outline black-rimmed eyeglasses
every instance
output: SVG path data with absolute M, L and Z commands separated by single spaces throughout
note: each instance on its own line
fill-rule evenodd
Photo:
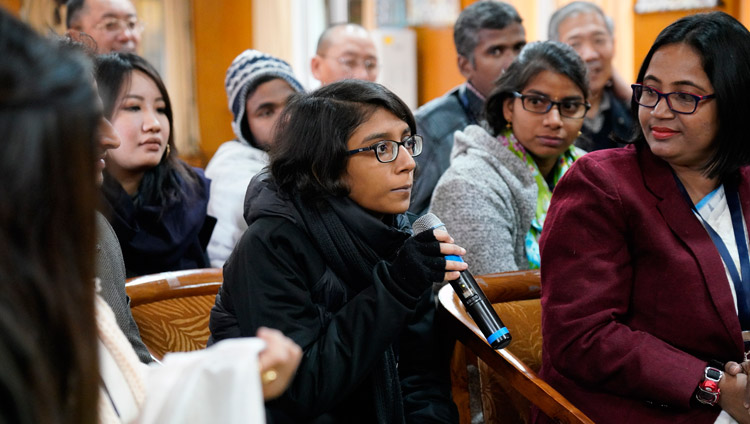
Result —
M 423 139 L 421 135 L 416 135 L 416 134 L 406 138 L 400 142 L 389 140 L 380 141 L 368 147 L 347 151 L 348 155 L 352 155 L 358 153 L 372 150 L 375 151 L 377 160 L 382 163 L 388 163 L 393 161 L 397 158 L 401 145 L 413 157 L 417 156 L 422 152 Z
M 666 99 L 668 108 L 675 113 L 684 114 L 691 114 L 695 112 L 700 101 L 707 99 L 714 98 L 715 94 L 705 95 L 701 96 L 685 92 L 676 92 L 664 93 L 652 87 L 641 84 L 632 84 L 633 94 L 634 101 L 641 106 L 651 108 L 655 108 L 662 98 Z
M 548 97 L 540 94 L 533 94 L 525 95 L 518 92 L 513 92 L 514 97 L 521 99 L 523 108 L 527 111 L 538 114 L 545 114 L 549 112 L 553 106 L 557 106 L 559 112 L 561 116 L 569 118 L 578 119 L 584 118 L 590 106 L 588 103 L 575 100 L 564 100 L 560 102 L 554 101 Z

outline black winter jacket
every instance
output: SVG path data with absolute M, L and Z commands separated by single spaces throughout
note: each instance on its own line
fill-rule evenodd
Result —
M 390 275 L 386 260 L 379 262 L 372 271 L 374 283 L 358 290 L 335 275 L 316 248 L 292 202 L 278 193 L 268 174 L 260 174 L 249 184 L 245 216 L 249 226 L 224 267 L 224 282 L 211 313 L 211 343 L 227 338 L 254 336 L 259 326 L 279 329 L 303 348 L 304 356 L 294 379 L 284 396 L 267 404 L 268 423 L 374 423 L 378 404 L 374 399 L 373 376 L 386 350 L 392 347 L 398 356 L 398 373 L 406 423 L 457 422 L 456 408 L 451 400 L 446 350 L 438 344 L 433 322 L 435 305 L 431 289 L 418 300 L 400 289 Z M 391 217 L 393 225 L 387 227 L 346 198 L 349 207 L 345 223 L 380 255 L 396 251 L 409 235 L 407 222 L 404 216 Z

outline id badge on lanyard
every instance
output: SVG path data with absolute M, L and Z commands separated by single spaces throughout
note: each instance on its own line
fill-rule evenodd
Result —
M 701 215 L 691 200 L 684 186 L 675 174 L 675 179 L 680 190 L 693 211 L 699 218 L 709 234 L 721 257 L 731 277 L 737 299 L 738 316 L 741 326 L 743 339 L 745 346 L 745 360 L 747 360 L 750 353 L 750 257 L 743 224 L 744 220 L 742 213 L 737 183 L 724 184 L 727 204 L 729 208 L 732 222 L 733 231 L 740 261 L 740 270 L 738 271 L 727 247 L 719 235 Z

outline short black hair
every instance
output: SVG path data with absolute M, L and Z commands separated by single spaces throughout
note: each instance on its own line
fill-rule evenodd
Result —
M 79 18 L 79 14 L 83 11 L 86 6 L 86 0 L 68 0 L 66 6 L 66 28 L 68 29 L 72 28 L 74 22 Z
M 349 189 L 342 180 L 348 159 L 347 143 L 352 134 L 379 108 L 389 111 L 408 125 L 412 134 L 416 134 L 416 123 L 408 106 L 395 94 L 383 86 L 374 82 L 355 80 L 343 80 L 323 87 L 311 93 L 293 95 L 276 124 L 275 141 L 270 153 L 270 169 L 273 177 L 281 190 L 289 194 L 312 198 L 328 195 L 339 196 L 348 195 Z
M 522 24 L 522 20 L 515 8 L 509 4 L 503 2 L 484 0 L 473 3 L 462 11 L 455 23 L 453 37 L 457 53 L 474 63 L 473 52 L 479 42 L 478 35 L 479 31 L 483 29 L 503 29 L 514 23 Z
M 724 178 L 735 173 L 740 167 L 750 164 L 750 144 L 745 142 L 746 127 L 745 122 L 750 114 L 750 104 L 746 95 L 750 92 L 750 32 L 732 16 L 722 12 L 713 12 L 693 15 L 680 19 L 671 24 L 660 33 L 645 58 L 637 77 L 637 82 L 642 83 L 654 53 L 664 46 L 674 44 L 685 44 L 693 48 L 701 58 L 703 69 L 713 87 L 717 106 L 718 129 L 715 138 L 716 150 L 703 167 L 704 174 L 710 178 Z M 647 144 L 642 129 L 638 125 L 633 142 L 640 145 Z M 634 117 L 638 116 L 639 105 L 631 98 L 631 111 Z
M 503 104 L 506 99 L 513 96 L 513 92 L 521 92 L 534 77 L 543 71 L 550 71 L 566 76 L 582 91 L 585 101 L 588 101 L 589 93 L 588 79 L 586 67 L 583 61 L 573 48 L 566 44 L 556 41 L 538 41 L 526 45 L 519 55 L 498 80 L 495 87 L 485 103 L 484 115 L 493 135 L 498 135 L 508 125 L 503 113 Z

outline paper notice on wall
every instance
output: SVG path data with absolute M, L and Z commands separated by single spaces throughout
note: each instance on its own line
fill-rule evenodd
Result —
M 681 10 L 710 8 L 718 6 L 720 0 L 637 0 L 635 7 L 635 12 L 641 14 L 646 13 Z

